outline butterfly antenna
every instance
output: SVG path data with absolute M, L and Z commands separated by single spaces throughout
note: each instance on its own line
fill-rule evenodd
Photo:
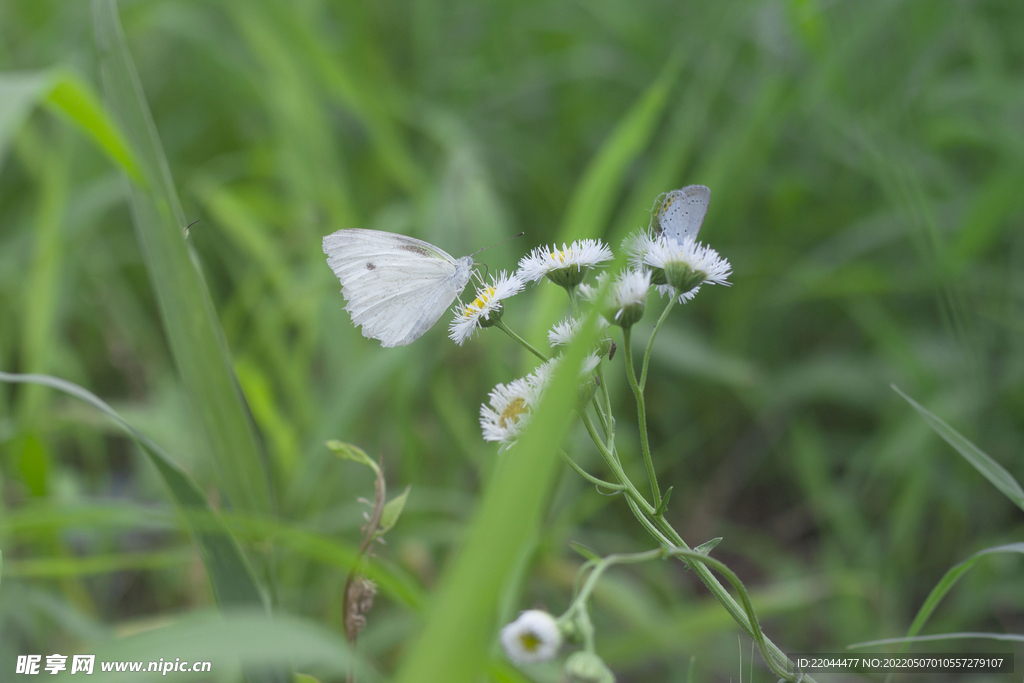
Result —
M 199 222 L 199 218 L 198 220 L 194 221 L 188 225 L 184 228 L 184 233 L 185 237 L 189 237 L 189 229 L 194 225 Z
M 473 256 L 487 249 L 495 247 L 522 236 L 525 234 L 525 230 L 516 235 L 489 246 L 483 248 L 470 255 Z

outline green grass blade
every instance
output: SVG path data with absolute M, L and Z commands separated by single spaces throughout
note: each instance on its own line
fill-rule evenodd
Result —
M 148 188 L 132 184 L 130 194 L 136 234 L 142 250 L 172 354 L 215 463 L 220 486 L 232 506 L 242 511 L 266 513 L 272 508 L 266 474 L 241 392 L 233 373 L 230 355 L 205 282 L 183 233 L 185 222 L 165 157 L 121 29 L 114 0 L 94 0 L 93 9 L 105 91 L 111 109 L 134 150 Z
M 76 556 L 36 558 L 13 561 L 8 564 L 7 575 L 11 577 L 30 578 L 58 578 L 76 576 L 105 574 L 118 571 L 162 569 L 166 567 L 187 564 L 193 557 L 193 552 L 180 550 L 160 550 L 141 553 L 124 553 Z
M 658 76 L 616 126 L 590 163 L 574 191 L 556 239 L 560 243 L 582 238 L 593 238 L 604 235 L 624 178 L 629 167 L 649 144 L 661 119 L 681 68 L 681 58 L 675 53 L 665 64 Z M 558 287 L 544 287 L 539 292 L 529 339 L 539 343 L 544 341 L 546 330 L 562 305 L 563 292 Z M 611 245 L 614 250 L 619 245 Z
M 661 119 L 681 69 L 681 58 L 674 54 L 668 60 L 655 80 L 616 126 L 586 170 L 573 194 L 557 239 L 561 242 L 603 234 L 627 169 L 648 146 Z
M 93 140 L 100 149 L 104 152 L 136 182 L 142 182 L 142 176 L 131 151 L 117 126 L 102 107 L 98 99 L 89 86 L 73 75 L 65 73 L 59 73 L 54 80 L 53 86 L 47 97 L 47 102 L 53 109 L 66 116 Z
M 418 582 L 405 571 L 377 556 L 362 560 L 356 545 L 346 543 L 331 535 L 266 518 L 255 518 L 243 515 L 227 514 L 206 518 L 193 514 L 191 519 L 205 530 L 214 530 L 222 522 L 241 541 L 273 538 L 275 547 L 321 564 L 347 571 L 358 565 L 366 576 L 376 583 L 381 594 L 413 610 L 419 610 L 425 602 L 425 595 Z M 172 510 L 125 502 L 114 504 L 78 504 L 70 506 L 52 507 L 43 503 L 24 506 L 0 516 L 0 534 L 9 534 L 20 541 L 55 531 L 86 530 L 92 531 L 103 530 L 117 531 L 144 530 L 172 531 L 179 528 L 178 518 Z
M 45 104 L 68 119 L 87 135 L 93 142 L 136 181 L 141 181 L 141 176 L 130 150 L 115 123 L 103 109 L 89 85 L 70 73 L 58 71 L 41 71 L 37 72 L 0 74 L 0 163 L 3 158 L 10 141 L 34 107 Z
M 934 611 L 938 604 L 963 574 L 972 568 L 980 558 L 990 554 L 1001 553 L 1017 553 L 1024 554 L 1024 543 L 1015 543 L 987 548 L 979 551 L 967 559 L 948 570 L 929 594 L 920 608 L 907 633 L 907 639 L 916 636 Z M 901 652 L 907 647 L 906 642 Z
M 89 403 L 123 428 L 140 444 L 158 470 L 169 490 L 175 503 L 188 522 L 205 564 L 218 602 L 223 606 L 262 606 L 265 602 L 252 570 L 236 540 L 212 510 L 204 494 L 172 458 L 150 439 L 127 422 L 100 398 L 78 385 L 48 375 L 22 375 L 0 372 L 0 381 L 35 384 L 51 387 Z
M 863 648 L 889 644 L 923 642 L 929 642 L 958 639 L 978 639 L 1011 642 L 1024 642 L 1024 635 L 1008 633 L 978 632 L 951 632 L 953 633 L 933 634 L 925 636 L 893 638 L 875 640 L 856 643 L 847 646 L 847 649 Z
M 922 406 L 894 385 L 890 386 L 916 410 L 938 435 L 955 449 L 977 470 L 1018 507 L 1024 510 L 1024 491 L 1011 474 L 997 462 L 977 447 L 944 421 Z
M 30 72 L 26 73 L 8 73 L 0 74 L 0 165 L 4 160 L 10 141 L 19 129 L 29 114 L 43 96 L 50 83 L 50 74 L 43 72 Z
M 531 422 L 517 444 L 502 456 L 467 532 L 463 547 L 443 577 L 423 634 L 415 642 L 401 664 L 396 680 L 402 683 L 467 683 L 478 680 L 494 635 L 499 597 L 515 566 L 522 549 L 537 531 L 559 461 L 557 451 L 568 429 L 571 413 L 578 399 L 576 374 L 597 328 L 595 315 L 591 314 L 557 370 Z

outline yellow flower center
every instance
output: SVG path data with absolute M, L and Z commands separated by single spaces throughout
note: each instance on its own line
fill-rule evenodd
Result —
M 488 286 L 484 289 L 478 291 L 476 299 L 465 307 L 463 314 L 468 315 L 480 314 L 496 293 L 495 287 Z
M 574 257 L 573 250 L 571 249 L 564 251 L 555 250 L 550 253 L 551 260 L 563 267 L 569 259 L 570 260 Z
M 504 429 L 508 427 L 510 422 L 513 423 L 517 422 L 522 415 L 530 412 L 529 406 L 522 397 L 517 397 L 510 401 L 501 414 L 498 421 L 500 427 Z
M 542 640 L 534 633 L 530 631 L 524 631 L 519 637 L 522 646 L 524 650 L 531 653 L 537 650 L 542 643 Z

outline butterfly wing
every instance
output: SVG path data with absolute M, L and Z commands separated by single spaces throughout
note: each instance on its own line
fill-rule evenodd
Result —
M 656 212 L 657 222 L 662 233 L 680 243 L 689 238 L 695 239 L 706 215 L 710 198 L 710 189 L 702 185 L 690 185 L 680 189 L 661 195 Z
M 323 241 L 323 248 L 328 257 L 328 263 L 341 282 L 343 295 L 354 324 L 361 327 L 364 336 L 380 340 L 383 347 L 401 346 L 411 343 L 433 325 L 467 284 L 473 260 L 470 256 L 456 260 L 444 251 L 426 242 L 402 235 L 375 230 L 345 229 L 326 236 Z

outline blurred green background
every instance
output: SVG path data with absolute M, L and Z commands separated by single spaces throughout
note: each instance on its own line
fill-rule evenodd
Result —
M 420 621 L 421 607 L 458 543 L 499 457 L 480 437 L 476 415 L 489 390 L 532 366 L 519 347 L 490 330 L 460 349 L 445 338 L 444 321 L 408 348 L 382 349 L 351 326 L 320 238 L 339 228 L 364 227 L 416 235 L 460 257 L 524 229 L 526 236 L 480 255 L 492 270 L 511 267 L 533 245 L 575 237 L 602 237 L 612 245 L 647 221 L 657 194 L 692 182 L 710 186 L 713 200 L 700 237 L 733 263 L 732 288 L 710 287 L 671 317 L 655 348 L 648 410 L 661 483 L 675 487 L 667 516 L 691 545 L 724 535 L 716 552 L 751 588 L 768 635 L 786 651 L 839 650 L 850 642 L 903 635 L 924 598 L 947 569 L 981 548 L 1022 539 L 1022 514 L 932 432 L 888 384 L 900 385 L 1021 479 L 1024 341 L 1024 7 L 1017 1 L 829 3 L 812 0 L 713 3 L 641 2 L 188 2 L 122 1 L 121 19 L 184 209 L 195 249 L 267 459 L 273 514 L 280 525 L 347 548 L 357 544 L 370 473 L 334 457 L 322 443 L 336 437 L 383 458 L 391 491 L 413 486 L 405 514 L 378 554 L 408 592 L 382 591 L 359 648 L 383 675 L 391 674 Z M 209 451 L 175 367 L 126 201 L 122 172 L 55 107 L 43 104 L 0 128 L 0 370 L 54 374 L 94 391 L 177 459 L 215 503 L 221 497 Z M 203 565 L 153 467 L 123 433 L 85 405 L 39 387 L 0 385 L 0 549 L 0 671 L 11 671 L 16 654 L 61 652 L 107 634 L 134 632 L 213 602 Z M 623 681 L 685 681 L 694 655 L 697 680 L 728 680 L 751 655 L 727 614 L 679 563 L 609 571 L 593 606 L 600 652 Z M 500 611 L 504 621 L 526 607 L 566 608 L 579 558 L 567 546 L 574 539 L 603 554 L 653 547 L 619 498 L 602 497 L 563 467 L 539 535 Z M 0 72 L 32 72 L 59 67 L 101 93 L 92 16 L 87 2 L 0 1 Z M 979 562 L 941 605 L 925 631 L 1024 631 L 1021 559 L 999 556 Z M 275 604 L 339 632 L 346 560 L 287 545 L 275 548 Z M 623 452 L 636 463 L 635 409 L 618 357 L 609 368 Z M 536 338 L 542 285 L 508 303 L 506 321 Z M 596 470 L 598 459 L 581 431 L 568 449 Z M 557 680 L 555 667 L 528 671 L 535 680 Z

